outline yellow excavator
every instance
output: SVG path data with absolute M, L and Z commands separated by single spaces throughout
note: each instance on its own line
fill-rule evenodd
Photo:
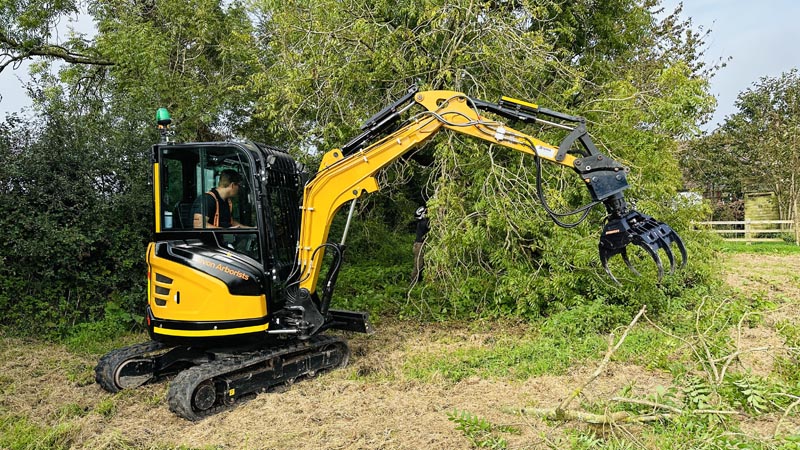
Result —
M 95 370 L 97 383 L 111 393 L 172 377 L 168 394 L 169 409 L 185 419 L 196 420 L 232 407 L 251 397 L 345 365 L 350 355 L 345 339 L 322 334 L 328 329 L 372 333 L 367 314 L 330 308 L 345 241 L 357 198 L 380 189 L 375 174 L 445 129 L 532 155 L 540 184 L 542 162 L 556 163 L 574 171 L 588 188 L 592 202 L 574 212 L 585 218 L 590 208 L 602 202 L 608 212 L 599 243 L 600 261 L 611 279 L 617 281 L 608 266 L 609 258 L 619 254 L 634 272 L 626 250 L 629 244 L 643 248 L 656 263 L 659 280 L 665 271 L 660 254 L 667 255 L 670 273 L 687 262 L 686 249 L 673 228 L 629 207 L 622 194 L 629 169 L 596 149 L 582 118 L 549 110 L 529 102 L 505 97 L 495 104 L 452 91 L 419 91 L 413 86 L 399 99 L 368 119 L 360 134 L 341 148 L 326 152 L 313 178 L 284 150 L 252 142 L 174 143 L 168 113 L 163 108 L 156 113 L 162 141 L 151 148 L 154 200 L 154 238 L 147 248 L 147 290 L 146 325 L 152 340 L 112 351 L 101 358 Z M 492 117 L 561 128 L 568 132 L 558 147 L 516 130 Z M 327 241 L 334 214 L 349 202 L 350 206 L 342 239 L 337 243 Z M 539 199 L 556 224 L 562 215 L 550 209 L 539 184 Z M 326 277 L 319 283 L 324 252 L 333 253 Z M 673 247 L 681 253 L 679 265 Z

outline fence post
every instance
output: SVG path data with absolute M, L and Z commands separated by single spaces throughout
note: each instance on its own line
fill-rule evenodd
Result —
M 744 232 L 745 241 L 749 246 L 750 242 L 751 236 L 750 230 L 751 226 L 750 224 L 751 220 L 750 219 L 746 219 L 744 225 L 745 234 Z
M 795 244 L 800 246 L 800 215 L 798 215 L 798 200 L 796 197 L 793 205 L 794 209 L 793 214 L 794 221 L 793 225 L 795 238 Z

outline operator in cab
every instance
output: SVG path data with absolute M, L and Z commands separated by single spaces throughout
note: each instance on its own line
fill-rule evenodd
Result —
M 194 228 L 238 228 L 243 226 L 232 217 L 233 204 L 231 199 L 238 195 L 242 178 L 240 174 L 233 170 L 227 169 L 222 171 L 219 177 L 218 185 L 198 198 L 194 203 L 192 210 Z

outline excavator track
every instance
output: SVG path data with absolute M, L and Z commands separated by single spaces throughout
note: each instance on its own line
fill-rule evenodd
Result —
M 95 369 L 95 378 L 98 384 L 108 392 L 115 393 L 123 389 L 134 388 L 156 380 L 153 368 L 153 359 L 151 355 L 167 348 L 163 343 L 152 341 L 143 343 L 136 344 L 111 351 L 100 359 Z
M 345 366 L 349 358 L 349 348 L 343 339 L 319 335 L 303 341 L 293 341 L 288 346 L 266 349 L 260 349 L 243 353 L 215 354 L 216 359 L 187 369 L 179 373 L 171 382 L 167 398 L 170 410 L 181 417 L 191 421 L 195 421 L 234 407 L 241 402 L 254 397 L 259 393 L 272 391 L 284 386 L 289 386 L 297 379 L 312 377 L 320 373 Z

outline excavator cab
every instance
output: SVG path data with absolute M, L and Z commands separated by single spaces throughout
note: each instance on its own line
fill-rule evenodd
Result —
M 298 238 L 300 197 L 304 173 L 288 153 L 268 146 L 252 143 L 217 142 L 213 143 L 159 143 L 152 150 L 155 215 L 155 236 L 148 252 L 149 276 L 148 316 L 150 333 L 157 339 L 231 336 L 263 331 L 268 328 L 269 313 L 282 307 L 283 292 L 290 277 Z M 229 173 L 238 174 L 236 190 L 223 186 Z M 230 222 L 215 224 L 214 217 L 229 214 Z

